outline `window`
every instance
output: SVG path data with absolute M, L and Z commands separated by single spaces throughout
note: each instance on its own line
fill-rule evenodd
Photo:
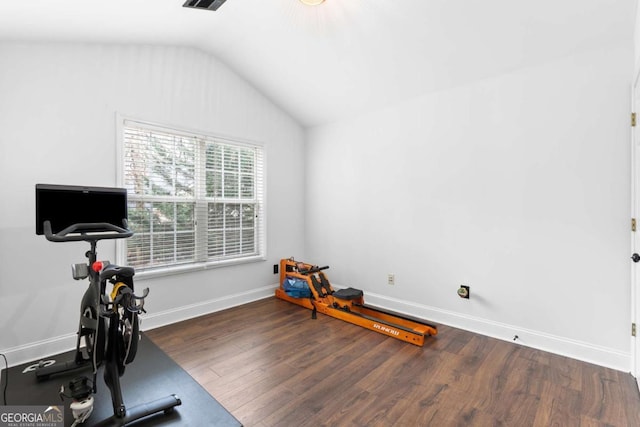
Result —
M 128 208 L 129 226 L 135 233 L 133 237 L 124 240 L 120 256 L 121 261 L 141 271 L 163 268 L 213 264 L 262 258 L 264 254 L 263 181 L 263 150 L 260 146 L 207 135 L 199 135 L 124 119 L 122 129 L 122 185 L 128 189 Z

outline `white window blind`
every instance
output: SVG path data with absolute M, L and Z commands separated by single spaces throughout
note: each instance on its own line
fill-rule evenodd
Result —
M 124 242 L 124 262 L 141 271 L 167 267 L 217 263 L 264 256 L 264 221 L 262 208 L 264 204 L 263 149 L 259 146 L 207 135 L 199 135 L 124 119 L 122 140 L 123 184 L 128 189 L 128 209 L 129 225 L 135 234 Z

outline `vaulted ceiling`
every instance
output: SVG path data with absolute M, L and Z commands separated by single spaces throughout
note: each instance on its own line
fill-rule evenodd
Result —
M 306 6 L 297 0 L 228 0 L 216 11 L 182 8 L 183 0 L 40 0 L 18 1 L 0 1 L 0 40 L 68 41 L 173 45 L 194 47 L 212 53 L 306 127 L 337 120 L 426 93 L 462 85 L 466 83 L 553 60 L 588 49 L 612 47 L 632 41 L 636 0 L 327 0 L 319 6 Z

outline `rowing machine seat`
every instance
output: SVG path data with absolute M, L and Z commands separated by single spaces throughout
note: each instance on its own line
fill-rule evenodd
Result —
M 340 289 L 332 293 L 333 297 L 344 300 L 354 300 L 363 298 L 363 291 L 355 288 L 347 287 L 349 288 Z

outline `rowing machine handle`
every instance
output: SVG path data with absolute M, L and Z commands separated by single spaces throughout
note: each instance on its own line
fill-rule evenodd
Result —
M 309 269 L 303 270 L 301 270 L 297 271 L 301 274 L 310 274 L 324 270 L 329 268 L 329 266 L 325 266 L 321 267 L 317 266 L 314 266 Z

